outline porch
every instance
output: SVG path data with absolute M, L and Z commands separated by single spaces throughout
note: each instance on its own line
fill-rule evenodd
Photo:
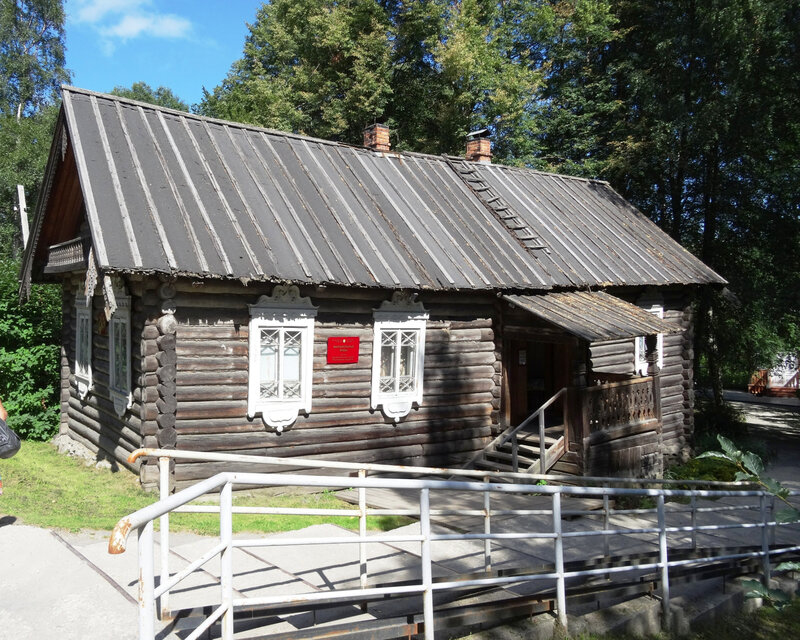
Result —
M 504 389 L 502 417 L 506 429 L 467 462 L 466 467 L 496 471 L 519 471 L 544 474 L 550 472 L 575 475 L 657 477 L 663 472 L 662 438 L 662 410 L 660 368 L 661 334 L 678 333 L 681 329 L 634 305 L 602 292 L 572 292 L 535 296 L 504 296 L 510 307 L 504 334 Z M 628 355 L 623 354 L 617 372 L 592 370 L 591 346 L 609 341 L 626 342 L 630 347 Z M 635 370 L 644 371 L 648 375 L 636 375 Z

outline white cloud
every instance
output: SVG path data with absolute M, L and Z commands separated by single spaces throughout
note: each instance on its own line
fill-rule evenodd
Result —
M 183 38 L 188 36 L 191 31 L 192 26 L 189 20 L 173 14 L 161 14 L 142 13 L 125 15 L 117 24 L 103 29 L 103 35 L 117 37 L 124 40 L 134 38 L 142 35 L 165 38 Z
M 110 55 L 117 44 L 132 39 L 145 37 L 171 39 L 181 39 L 190 37 L 194 26 L 190 20 L 179 15 L 157 11 L 154 0 L 69 0 L 68 10 L 73 21 L 88 25 L 97 32 L 101 39 L 101 46 L 106 55 Z

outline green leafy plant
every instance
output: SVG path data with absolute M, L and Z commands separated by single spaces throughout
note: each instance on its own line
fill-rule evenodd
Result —
M 61 301 L 60 288 L 52 285 L 34 285 L 29 301 L 20 301 L 18 295 L 19 261 L 0 258 L 0 397 L 9 414 L 8 424 L 24 439 L 47 440 L 57 432 L 59 408 L 59 349 L 61 329 Z
M 738 449 L 734 443 L 721 435 L 716 436 L 723 451 L 708 451 L 700 455 L 698 459 L 709 458 L 726 461 L 737 469 L 733 481 L 750 482 L 757 485 L 783 502 L 787 507 L 776 512 L 776 521 L 782 523 L 800 521 L 800 511 L 788 502 L 790 491 L 774 479 L 763 475 L 765 470 L 762 459 L 755 453 Z

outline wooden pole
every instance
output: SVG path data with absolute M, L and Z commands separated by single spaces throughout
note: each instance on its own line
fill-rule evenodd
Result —
M 23 249 L 27 247 L 29 232 L 29 228 L 26 203 L 24 186 L 18 183 L 17 188 L 18 207 L 20 218 L 20 224 L 22 233 L 23 245 Z

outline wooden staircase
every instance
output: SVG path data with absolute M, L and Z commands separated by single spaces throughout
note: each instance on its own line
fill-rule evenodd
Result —
M 564 424 L 545 428 L 545 463 L 543 472 L 541 465 L 541 447 L 538 429 L 534 430 L 521 430 L 516 435 L 516 469 L 514 462 L 514 437 L 499 445 L 492 443 L 482 451 L 480 456 L 473 460 L 471 466 L 476 469 L 511 472 L 516 471 L 532 473 L 547 473 L 565 452 Z
M 508 428 L 468 461 L 464 468 L 481 469 L 498 472 L 525 472 L 535 474 L 545 474 L 566 452 L 565 426 L 566 412 L 562 407 L 562 423 L 556 426 L 545 427 L 545 410 L 562 397 L 566 397 L 567 388 L 562 388 L 520 424 Z

